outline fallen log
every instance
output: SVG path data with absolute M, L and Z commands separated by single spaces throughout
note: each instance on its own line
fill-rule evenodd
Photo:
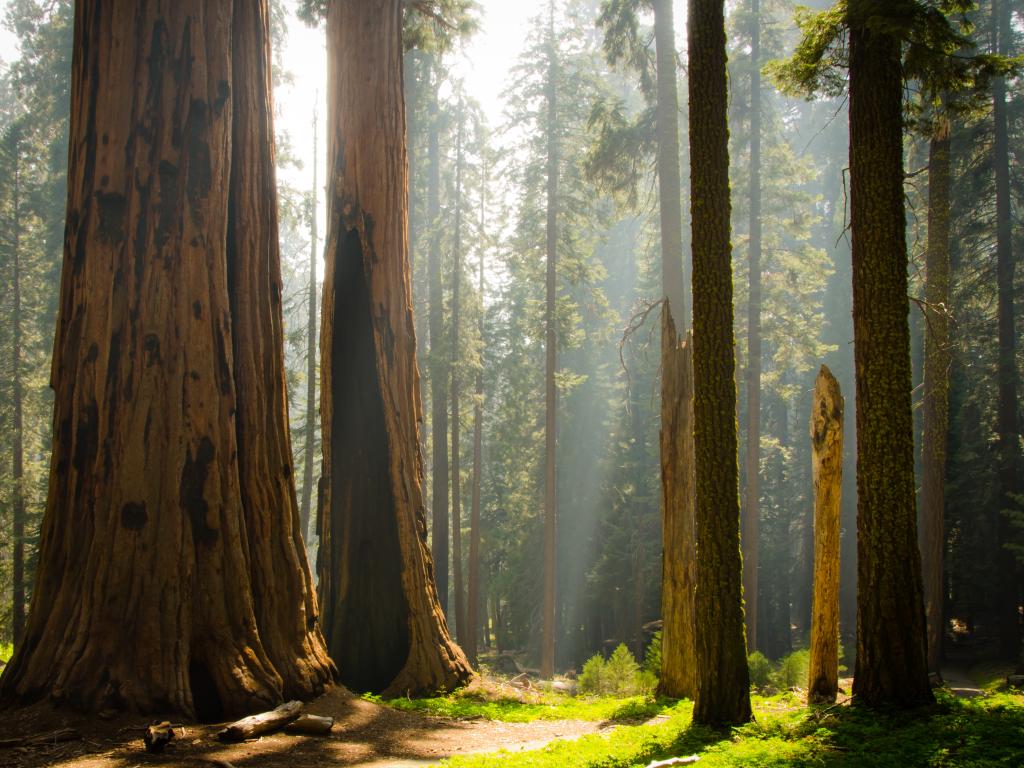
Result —
M 0 749 L 23 747 L 38 746 L 79 740 L 83 738 L 82 734 L 76 730 L 71 728 L 63 728 L 58 730 L 33 736 L 0 740 Z
M 696 755 L 692 755 L 692 756 L 680 758 L 681 757 L 671 758 L 666 760 L 650 762 L 646 768 L 667 768 L 670 766 L 690 765 L 698 762 L 700 758 Z
M 315 735 L 322 736 L 330 733 L 335 720 L 331 717 L 325 717 L 308 714 L 304 714 L 299 717 L 287 725 L 284 729 L 285 733 L 294 734 Z
M 242 741 L 280 730 L 295 720 L 301 715 L 303 706 L 300 701 L 292 701 L 281 705 L 273 710 L 244 718 L 228 725 L 218 733 L 218 737 L 221 741 L 234 742 Z

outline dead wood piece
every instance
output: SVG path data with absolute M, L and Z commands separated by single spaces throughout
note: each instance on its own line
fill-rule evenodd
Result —
M 690 765 L 698 762 L 700 758 L 696 754 L 688 757 L 678 757 L 660 761 L 651 762 L 646 768 L 666 768 L 670 766 Z
M 143 741 L 148 752 L 153 753 L 161 753 L 164 749 L 175 737 L 174 729 L 169 721 L 154 723 L 147 727 L 143 737 Z
M 0 740 L 0 749 L 9 748 L 41 746 L 63 742 L 75 741 L 83 738 L 82 734 L 76 730 L 71 728 L 63 728 L 58 730 L 33 736 L 10 739 Z
M 284 729 L 286 733 L 294 734 L 315 735 L 326 735 L 330 733 L 335 720 L 331 717 L 318 716 L 309 714 L 304 714 L 287 725 Z
M 244 718 L 228 725 L 218 735 L 220 740 L 229 742 L 250 739 L 261 735 L 278 731 L 282 729 L 301 715 L 303 704 L 298 701 L 292 701 L 281 705 L 273 710 Z

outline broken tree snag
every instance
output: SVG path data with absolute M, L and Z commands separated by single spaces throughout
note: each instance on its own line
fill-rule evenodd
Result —
M 814 389 L 810 429 L 812 444 L 812 470 L 814 494 L 814 574 L 808 698 L 811 703 L 833 703 L 838 691 L 839 577 L 840 542 L 840 507 L 842 472 L 844 400 L 838 383 L 828 368 L 823 365 L 818 375 Z
M 693 381 L 692 336 L 680 343 L 668 302 L 662 310 L 663 373 L 661 446 L 663 557 L 662 616 L 662 666 L 658 691 L 663 695 L 678 698 L 692 698 L 696 693 L 694 588 L 696 582 L 695 561 L 695 491 L 693 425 Z
M 164 749 L 175 737 L 175 733 L 171 723 L 167 721 L 155 723 L 147 727 L 143 736 L 143 740 L 146 750 L 151 753 L 161 753 Z
M 130 3 L 77 3 L 75 9 L 66 235 L 53 371 L 55 439 L 33 604 L 24 640 L 0 682 L 0 697 L 23 701 L 47 697 L 86 711 L 177 712 L 211 722 L 275 706 L 286 689 L 315 690 L 329 663 L 316 645 L 307 580 L 285 551 L 294 507 L 282 502 L 292 493 L 282 455 L 288 453 L 279 362 L 280 336 L 263 330 L 279 322 L 280 309 L 262 300 L 280 283 L 275 255 L 243 241 L 236 231 L 275 206 L 273 180 L 263 159 L 231 174 L 250 140 L 266 154 L 270 140 L 246 134 L 234 164 L 232 116 L 251 103 L 234 91 L 247 89 L 253 104 L 267 101 L 268 78 L 253 75 L 243 55 L 265 54 L 266 0 L 226 2 L 141 0 Z M 274 604 L 252 577 L 262 570 L 289 591 Z M 260 240 L 277 241 L 272 217 L 261 228 Z M 241 404 L 255 386 L 267 389 L 255 403 Z M 260 505 L 280 504 L 280 518 L 268 518 Z M 246 276 L 258 273 L 264 282 L 252 288 Z
M 303 707 L 302 703 L 298 701 L 291 701 L 277 707 L 273 710 L 249 716 L 228 725 L 217 734 L 220 741 L 235 742 L 253 738 L 280 730 L 297 719 L 301 715 Z
M 287 725 L 284 729 L 286 733 L 310 735 L 326 735 L 330 733 L 333 727 L 334 721 L 332 717 L 319 716 L 308 714 L 304 714 Z
M 400 694 L 449 690 L 466 681 L 472 673 L 461 650 L 452 642 L 438 602 L 426 537 L 422 492 L 422 464 L 417 433 L 419 398 L 406 233 L 407 218 L 405 125 L 402 92 L 401 2 L 397 0 L 333 1 L 328 12 L 329 98 L 328 110 L 329 158 L 328 226 L 321 343 L 323 480 L 318 523 L 321 547 L 318 565 L 322 625 L 342 682 L 356 690 Z
M 236 2 L 233 16 L 232 109 L 233 119 L 228 241 L 229 296 L 231 307 L 239 473 L 255 610 L 262 643 L 282 681 L 285 698 L 310 698 L 322 692 L 333 671 L 317 621 L 318 609 L 303 543 L 294 483 L 287 413 L 278 226 L 274 161 L 271 93 L 269 13 L 267 2 Z

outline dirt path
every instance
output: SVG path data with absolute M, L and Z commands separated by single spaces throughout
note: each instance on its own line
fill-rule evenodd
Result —
M 181 766 L 189 768 L 211 768 L 225 761 L 235 768 L 294 768 L 317 765 L 410 768 L 432 765 L 452 755 L 495 751 L 502 748 L 514 751 L 538 749 L 554 739 L 570 739 L 610 728 L 606 724 L 578 721 L 537 721 L 529 723 L 506 723 L 482 720 L 452 720 L 399 711 L 367 702 L 338 688 L 307 706 L 308 713 L 334 716 L 336 725 L 330 737 L 322 738 L 275 734 L 237 745 L 221 744 L 215 737 L 218 726 L 185 726 L 165 755 L 150 755 L 143 750 L 141 735 L 147 719 L 138 718 L 103 721 L 84 719 L 45 706 L 0 714 L 0 739 L 43 733 L 69 725 L 86 735 L 83 741 L 21 750 L 0 749 L 0 766 L 14 768 L 144 768 L 150 766 Z
M 964 669 L 957 667 L 948 667 L 942 670 L 942 679 L 954 694 L 962 698 L 975 698 L 984 695 L 984 691 L 977 686 Z

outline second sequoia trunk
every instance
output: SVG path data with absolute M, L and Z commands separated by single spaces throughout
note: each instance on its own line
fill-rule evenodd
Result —
M 422 464 L 417 433 L 419 396 L 406 233 L 407 211 L 405 120 L 402 87 L 401 3 L 397 0 L 334 0 L 327 18 L 329 77 L 328 133 L 329 207 L 321 342 L 323 481 L 319 515 L 320 551 L 318 566 L 326 637 L 342 680 L 355 690 L 402 694 L 452 689 L 472 675 L 463 653 L 451 640 L 438 600 L 426 535 L 422 490 Z

